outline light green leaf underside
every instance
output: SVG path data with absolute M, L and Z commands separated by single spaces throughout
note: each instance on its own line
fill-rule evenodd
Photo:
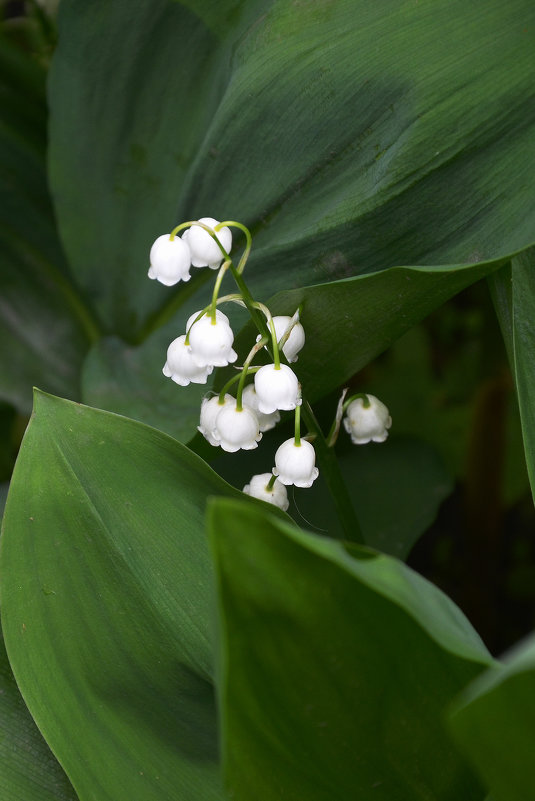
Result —
M 451 720 L 452 729 L 464 751 L 491 789 L 493 801 L 524 801 L 535 796 L 535 775 L 533 769 L 533 755 L 535 748 L 535 638 L 531 636 L 506 657 L 503 669 L 484 673 L 464 692 L 455 706 Z
M 443 710 L 455 694 L 491 660 L 482 643 L 458 609 L 435 588 L 395 559 L 354 546 L 347 552 L 342 544 L 306 533 L 257 512 L 246 504 L 220 499 L 209 506 L 209 525 L 216 567 L 220 613 L 220 692 L 224 763 L 229 792 L 237 801 L 253 798 L 324 801 L 374 797 L 380 801 L 407 801 L 461 798 L 482 800 L 485 795 L 455 750 L 442 725 Z
M 60 12 L 60 40 L 51 75 L 51 179 L 63 240 L 76 275 L 111 326 L 122 335 L 136 328 L 166 302 L 163 288 L 146 285 L 147 255 L 153 239 L 178 221 L 208 215 L 249 223 L 256 234 L 251 276 L 254 292 L 264 297 L 278 289 L 337 279 L 403 264 L 433 264 L 490 260 L 521 249 L 535 239 L 535 204 L 526 167 L 535 157 L 535 69 L 530 32 L 535 16 L 533 4 L 527 0 L 470 5 L 457 0 L 430 0 L 426 5 L 394 0 L 381 4 L 350 0 L 321 3 L 203 3 L 202 7 L 158 0 L 152 4 L 72 0 Z
M 143 801 L 220 801 L 217 732 L 212 681 L 212 653 L 210 623 L 211 568 L 204 532 L 204 507 L 209 494 L 239 496 L 197 457 L 171 438 L 133 421 L 38 393 L 34 414 L 17 463 L 5 512 L 1 556 L 4 632 L 11 665 L 31 713 L 72 782 L 81 801 L 117 801 L 120 797 Z

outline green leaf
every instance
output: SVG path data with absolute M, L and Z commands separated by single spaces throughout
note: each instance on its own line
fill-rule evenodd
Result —
M 260 797 L 264 801 L 276 799 L 323 801 L 369 798 L 387 801 L 483 799 L 484 793 L 457 753 L 442 726 L 442 712 L 453 696 L 493 660 L 472 628 L 454 604 L 438 590 L 395 559 L 353 545 L 348 551 L 342 544 L 300 531 L 242 503 L 219 499 L 209 506 L 209 525 L 215 561 L 220 611 L 220 696 L 225 774 L 230 794 L 237 801 Z
M 175 225 L 178 196 L 187 169 L 194 158 L 199 136 L 206 130 L 224 88 L 227 67 L 219 52 L 217 36 L 208 30 L 195 14 L 168 0 L 132 4 L 127 0 L 111 3 L 100 0 L 91 3 L 75 2 L 62 4 L 58 18 L 59 40 L 50 75 L 51 138 L 49 167 L 60 231 L 73 270 L 113 332 L 129 337 L 152 312 L 165 304 L 171 292 L 147 278 L 149 249 L 156 237 Z M 79 204 L 75 215 L 71 203 Z
M 50 390 L 72 397 L 78 397 L 78 372 L 93 329 L 89 316 L 70 282 L 68 270 L 56 232 L 53 212 L 48 192 L 45 165 L 46 130 L 45 73 L 30 57 L 25 57 L 4 38 L 0 36 L 0 95 L 2 99 L 2 120 L 0 124 L 0 338 L 2 342 L 0 353 L 0 397 L 27 414 L 31 409 L 31 387 L 37 383 Z
M 1 599 L 5 640 L 13 672 L 39 729 L 63 766 L 82 801 L 116 801 L 121 798 L 152 801 L 210 801 L 222 798 L 219 776 L 217 731 L 213 688 L 210 602 L 212 570 L 204 533 L 204 508 L 208 495 L 240 496 L 185 447 L 160 432 L 128 419 L 37 393 L 34 414 L 17 460 L 5 513 L 0 566 L 2 574 Z
M 492 278 L 491 286 L 516 386 L 528 473 L 531 485 L 532 493 L 535 498 L 535 365 L 533 356 L 535 349 L 535 247 L 511 259 L 511 266 L 502 270 Z
M 449 265 L 442 267 L 398 267 L 376 273 L 277 293 L 268 303 L 273 314 L 292 314 L 301 307 L 301 318 L 307 338 L 296 367 L 306 398 L 312 402 L 346 381 L 435 308 L 466 287 L 502 266 L 502 260 L 473 265 Z M 245 354 L 253 336 L 253 326 L 249 323 L 237 339 L 236 348 Z M 223 384 L 223 376 L 215 386 Z
M 205 306 L 211 299 L 211 289 L 202 291 L 184 303 L 170 319 L 138 345 L 128 344 L 117 337 L 104 337 L 92 347 L 83 366 L 82 377 L 82 400 L 89 405 L 122 414 L 153 426 L 184 442 L 189 441 L 194 434 L 199 421 L 201 399 L 211 388 L 212 378 L 204 385 L 191 384 L 184 389 L 162 374 L 168 347 L 173 340 L 185 332 L 186 321 L 191 314 Z M 236 306 L 232 306 L 229 314 L 235 316 Z M 243 312 L 239 318 L 243 324 Z
M 10 668 L 0 632 L 0 796 L 4 801 L 78 801 L 76 796 L 61 768 L 54 758 L 36 726 L 23 701 Z
M 327 4 L 270 2 L 198 4 L 156 0 L 151 4 L 76 0 L 63 4 L 59 18 L 60 39 L 51 74 L 51 178 L 62 237 L 76 275 L 110 326 L 125 336 L 144 326 L 171 296 L 161 287 L 147 284 L 147 253 L 154 238 L 179 221 L 207 215 L 246 222 L 256 233 L 250 271 L 253 291 L 263 297 L 280 288 L 330 281 L 401 264 L 449 264 L 493 260 L 521 249 L 535 240 L 535 201 L 525 168 L 535 157 L 533 86 L 535 69 L 529 32 L 535 18 L 535 9 L 529 0 L 488 0 L 484 10 L 457 0 L 431 0 L 424 4 L 390 0 L 384 5 L 361 0 L 336 0 Z
M 506 657 L 503 669 L 485 672 L 474 681 L 461 696 L 452 713 L 451 723 L 453 732 L 461 747 L 490 788 L 494 801 L 524 801 L 535 796 L 535 775 L 533 769 L 533 755 L 535 747 L 535 638 L 533 635 Z
M 199 385 L 191 384 L 185 388 L 179 386 L 162 374 L 167 348 L 174 336 L 168 336 L 165 342 L 159 331 L 140 347 L 129 346 L 117 338 L 108 337 L 103 339 L 93 347 L 84 365 L 82 376 L 82 394 L 84 402 L 93 406 L 106 409 L 152 425 L 183 442 L 188 442 L 194 434 L 198 425 L 202 398 L 211 388 L 211 379 L 207 384 Z

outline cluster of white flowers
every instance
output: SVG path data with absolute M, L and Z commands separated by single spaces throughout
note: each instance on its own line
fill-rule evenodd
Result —
M 197 222 L 201 224 L 186 229 L 181 238 L 172 233 L 159 236 L 152 245 L 150 252 L 150 267 L 148 273 L 149 278 L 157 280 L 167 286 L 172 286 L 181 281 L 189 281 L 191 277 L 190 272 L 191 267 L 218 269 L 223 259 L 223 253 L 211 234 L 201 225 L 209 227 L 213 230 L 219 223 L 213 217 L 200 218 Z M 224 250 L 228 254 L 232 245 L 232 234 L 229 228 L 225 226 L 215 233 Z
M 297 311 L 294 316 L 272 316 L 267 308 L 248 297 L 249 307 L 260 309 L 266 318 L 266 328 L 271 334 L 272 363 L 258 367 L 250 367 L 252 359 L 263 346 L 270 349 L 265 332 L 259 334 L 255 345 L 237 375 L 226 384 L 220 394 L 202 401 L 198 430 L 212 446 L 231 452 L 256 449 L 263 433 L 275 427 L 280 420 L 280 411 L 296 411 L 295 436 L 282 443 L 276 451 L 272 472 L 253 476 L 242 492 L 278 506 L 284 510 L 288 508 L 287 486 L 310 487 L 319 474 L 313 444 L 300 436 L 301 389 L 297 376 L 290 366 L 279 361 L 281 351 L 288 363 L 295 363 L 305 343 L 305 333 Z M 228 225 L 234 225 L 245 231 L 248 238 L 248 249 L 240 265 L 242 270 L 250 247 L 250 233 L 239 223 L 223 224 L 211 217 L 178 226 L 171 234 L 158 237 L 151 248 L 149 276 L 167 286 L 191 279 L 190 267 L 219 269 L 211 305 L 189 316 L 185 332 L 169 345 L 162 373 L 183 387 L 191 383 L 204 384 L 215 368 L 236 363 L 238 356 L 233 349 L 234 335 L 228 318 L 216 305 L 225 300 L 247 301 L 241 294 L 218 299 L 219 286 L 226 270 L 232 263 L 229 255 L 232 245 L 232 234 Z M 387 438 L 391 420 L 388 410 L 375 396 L 361 394 L 351 398 L 342 406 L 343 396 L 340 402 L 340 416 L 345 412 L 344 425 L 354 443 L 381 442 Z M 226 391 L 239 380 L 236 398 Z M 254 381 L 245 386 L 246 377 L 253 374 Z M 335 434 L 330 444 L 334 444 L 340 423 L 339 417 Z M 177 236 L 178 231 L 186 228 L 182 236 Z

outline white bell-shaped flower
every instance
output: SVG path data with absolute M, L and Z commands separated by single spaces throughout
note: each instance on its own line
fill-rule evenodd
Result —
M 302 324 L 298 322 L 294 325 L 288 338 L 282 348 L 285 357 L 290 364 L 299 360 L 297 355 L 303 347 L 305 343 L 305 333 Z M 292 320 L 291 316 L 276 316 L 272 318 L 273 320 L 278 343 L 284 335 Z M 261 338 L 259 334 L 256 339 L 257 343 Z
M 194 267 L 203 267 L 207 266 L 213 269 L 218 269 L 223 259 L 223 256 L 217 243 L 207 231 L 201 227 L 193 224 L 183 235 L 182 238 L 187 244 L 191 252 L 191 262 Z M 232 234 L 229 228 L 225 226 L 221 229 L 214 232 L 226 252 L 229 253 L 232 246 Z M 213 229 L 218 225 L 218 221 L 210 217 L 205 217 L 197 220 Z
M 386 406 L 373 395 L 366 394 L 369 403 L 368 407 L 364 403 L 363 398 L 357 398 L 350 403 L 346 410 L 346 415 L 343 422 L 346 430 L 351 436 L 352 444 L 365 444 L 371 441 L 378 442 L 384 442 L 388 436 L 388 430 L 392 424 L 392 419 Z
M 301 439 L 299 446 L 293 438 L 286 441 L 280 445 L 275 455 L 275 465 L 273 472 L 283 484 L 306 488 L 310 487 L 319 474 L 319 470 L 315 466 L 315 452 L 313 447 L 307 440 Z
M 218 367 L 225 366 L 237 360 L 237 354 L 232 348 L 234 336 L 227 317 L 220 311 L 216 309 L 216 320 L 213 324 L 209 312 L 203 315 L 197 322 L 193 323 L 189 332 L 189 339 L 194 359 L 199 366 L 211 365 Z M 188 319 L 187 330 L 199 313 L 198 311 Z
M 253 384 L 249 384 L 244 389 L 242 395 L 242 403 L 253 409 L 257 417 L 259 424 L 259 431 L 264 432 L 273 429 L 280 420 L 280 414 L 277 410 L 269 414 L 265 414 L 260 411 L 258 407 L 258 398 Z
M 220 412 L 228 403 L 235 404 L 235 399 L 230 395 L 226 393 L 223 404 L 219 403 L 219 396 L 217 395 L 209 399 L 205 398 L 202 400 L 200 418 L 200 425 L 197 427 L 199 431 L 212 446 L 219 446 L 220 442 L 214 436 L 215 422 Z
M 213 372 L 213 366 L 208 366 L 200 367 L 194 360 L 190 346 L 185 345 L 186 336 L 182 335 L 174 340 L 169 346 L 167 352 L 167 360 L 163 368 L 163 372 L 166 377 L 169 377 L 178 384 L 185 387 L 191 383 L 205 384 L 209 375 Z
M 186 325 L 186 332 L 191 327 L 194 322 L 201 313 L 201 309 L 191 315 L 188 319 Z M 221 320 L 229 324 L 229 319 L 225 313 L 218 308 L 216 308 L 216 319 L 217 321 Z
M 273 476 L 269 473 L 253 475 L 249 483 L 243 487 L 243 492 L 253 497 L 267 502 L 277 506 L 285 512 L 288 508 L 289 504 L 286 487 L 277 479 L 276 479 L 272 488 L 268 490 L 268 485 Z
M 214 439 L 218 442 L 222 449 L 228 452 L 235 452 L 241 449 L 248 450 L 255 449 L 262 436 L 259 430 L 258 420 L 253 410 L 245 405 L 240 411 L 236 407 L 236 400 L 232 403 L 227 403 L 217 416 L 213 433 Z
M 258 401 L 259 411 L 267 415 L 278 409 L 283 410 L 294 410 L 299 403 L 299 389 L 298 380 L 291 368 L 282 363 L 278 368 L 273 364 L 262 366 L 255 375 L 254 383 Z
M 150 251 L 150 267 L 148 273 L 149 278 L 157 280 L 167 286 L 172 286 L 181 281 L 190 281 L 191 254 L 187 243 L 177 236 L 171 240 L 169 234 L 165 234 L 158 237 L 153 244 Z

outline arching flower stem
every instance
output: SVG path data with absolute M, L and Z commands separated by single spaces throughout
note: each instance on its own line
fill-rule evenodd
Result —
M 241 275 L 243 271 L 251 250 L 252 244 L 252 237 L 248 228 L 244 225 L 236 221 L 228 221 L 220 222 L 214 229 L 216 232 L 224 227 L 235 227 L 241 230 L 246 235 L 246 247 L 236 269 L 236 272 Z
M 342 412 L 345 412 L 350 404 L 357 399 L 362 399 L 362 406 L 365 408 L 369 408 L 371 404 L 367 394 L 365 393 L 358 393 L 351 395 L 348 399 L 344 401 L 342 408 Z
M 238 381 L 237 399 L 236 410 L 242 411 L 242 395 L 246 377 L 255 373 L 261 368 L 259 367 L 250 367 L 251 362 L 258 351 L 266 344 L 267 340 L 263 338 L 251 349 L 241 371 L 230 379 L 223 387 L 219 394 L 221 404 L 226 394 L 233 385 Z
M 210 313 L 212 325 L 216 325 L 216 312 L 219 290 L 223 279 L 226 272 L 232 263 L 230 259 L 226 259 L 223 263 L 218 272 L 214 286 L 211 305 L 210 308 Z
M 230 261 L 230 257 L 211 227 L 206 224 L 199 221 L 187 221 L 176 226 L 170 233 L 170 240 L 173 240 L 180 231 L 193 226 L 197 226 L 203 228 L 214 240 L 218 246 L 224 259 Z M 215 228 L 222 228 L 221 223 Z
M 250 368 L 250 365 L 255 356 L 262 347 L 266 344 L 267 340 L 263 337 L 251 350 L 244 362 L 243 368 L 239 378 L 236 400 L 236 410 L 241 411 L 243 407 L 242 404 L 242 395 L 246 377 L 247 375 L 257 371 L 260 367 Z

